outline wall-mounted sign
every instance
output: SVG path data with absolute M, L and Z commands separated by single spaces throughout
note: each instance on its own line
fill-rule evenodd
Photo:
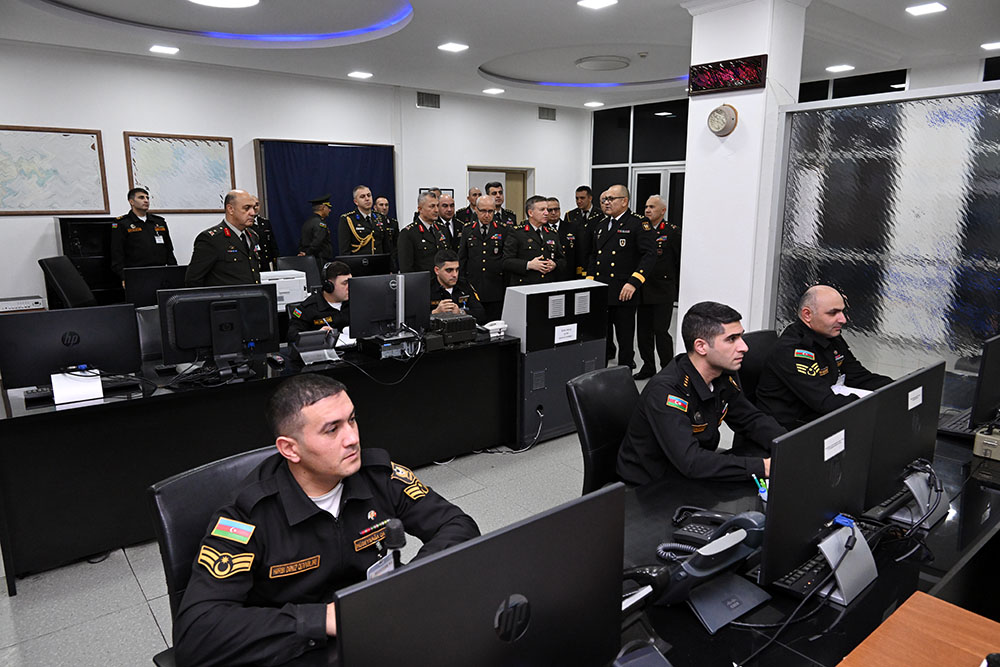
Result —
M 689 66 L 689 74 L 688 95 L 694 95 L 705 94 L 715 92 L 759 88 L 764 87 L 766 79 L 767 54 Z

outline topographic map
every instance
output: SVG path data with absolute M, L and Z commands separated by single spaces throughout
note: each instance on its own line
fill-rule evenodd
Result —
M 188 138 L 127 134 L 130 166 L 133 186 L 148 188 L 155 210 L 167 212 L 196 211 L 221 211 L 224 194 L 234 187 L 231 165 L 231 140 L 223 138 Z

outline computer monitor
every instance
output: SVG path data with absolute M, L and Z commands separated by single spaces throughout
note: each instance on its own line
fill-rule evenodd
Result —
M 412 563 L 381 578 L 344 588 L 335 594 L 340 664 L 401 665 L 424 662 L 440 667 L 535 665 L 603 666 L 611 663 L 620 645 L 624 523 L 624 487 L 618 483 L 493 532 Z M 387 613 L 398 619 L 387 627 Z
M 430 317 L 430 278 L 428 272 L 413 272 L 402 274 L 392 274 L 352 277 L 349 282 L 350 304 L 350 332 L 352 338 L 366 338 L 393 333 L 399 329 L 399 307 L 402 305 L 402 321 L 408 326 L 421 333 L 429 327 Z M 404 283 L 402 304 L 398 301 L 400 280 Z
M 787 574 L 814 555 L 825 524 L 842 512 L 859 518 L 863 509 L 877 403 L 873 394 L 842 407 L 774 440 L 772 446 L 765 533 L 760 567 L 759 584 L 766 585 Z
M 973 429 L 993 421 L 997 416 L 1000 405 L 1000 334 L 984 341 L 979 373 L 971 411 L 969 428 Z
M 124 269 L 124 277 L 126 297 L 126 301 L 137 307 L 157 305 L 156 291 L 163 289 L 176 289 L 185 287 L 185 277 L 187 266 L 168 266 L 134 267 Z
M 129 304 L 112 305 L 48 311 L 4 314 L 0 315 L 0 374 L 5 388 L 50 385 L 50 376 L 70 366 L 86 365 L 107 373 L 126 374 L 137 372 L 141 369 L 141 355 L 135 308 Z
M 936 443 L 938 420 L 945 373 L 945 361 L 911 373 L 876 391 L 872 397 L 877 405 L 873 436 L 873 442 L 864 507 L 871 508 L 892 496 L 902 485 L 902 475 L 907 465 L 917 459 L 932 460 Z
M 404 321 L 407 326 L 421 333 L 427 330 L 430 325 L 430 302 L 431 272 L 413 272 L 405 274 L 404 289 L 405 302 L 404 307 Z
M 391 256 L 388 254 L 373 254 L 371 255 L 346 255 L 336 256 L 333 260 L 342 262 L 346 264 L 350 267 L 352 276 L 363 276 L 387 274 L 391 272 Z
M 280 344 L 277 317 L 277 298 L 276 285 L 266 284 L 194 288 L 157 291 L 160 318 L 164 363 L 171 364 L 201 360 L 212 361 L 217 365 L 242 361 L 251 353 L 277 352 Z

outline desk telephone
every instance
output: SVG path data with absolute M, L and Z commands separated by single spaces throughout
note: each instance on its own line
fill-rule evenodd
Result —
M 673 542 L 699 547 L 709 543 L 718 528 L 735 515 L 729 513 L 709 511 L 689 506 L 682 506 L 675 512 L 672 522 L 677 529 L 673 532 Z

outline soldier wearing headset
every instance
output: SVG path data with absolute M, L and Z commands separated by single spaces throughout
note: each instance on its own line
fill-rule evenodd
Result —
M 288 342 L 296 342 L 301 332 L 308 331 L 336 329 L 342 331 L 349 323 L 349 293 L 348 282 L 352 276 L 350 267 L 343 262 L 335 261 L 328 264 L 324 270 L 324 278 L 322 290 L 312 295 L 292 308 L 289 314 Z

